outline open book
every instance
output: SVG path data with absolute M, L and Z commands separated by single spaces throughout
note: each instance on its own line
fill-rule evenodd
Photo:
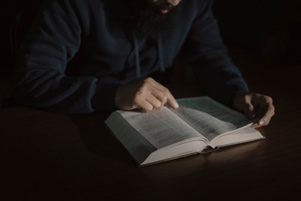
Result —
M 259 131 L 251 127 L 252 121 L 248 120 L 243 114 L 226 107 L 208 97 L 199 97 L 195 98 L 178 99 L 179 108 L 175 109 L 168 107 L 162 107 L 161 109 L 155 110 L 149 113 L 144 113 L 137 111 L 114 111 L 105 122 L 115 136 L 133 157 L 139 165 L 143 165 L 155 163 L 194 154 L 199 153 L 209 147 L 213 148 L 262 139 L 264 138 Z

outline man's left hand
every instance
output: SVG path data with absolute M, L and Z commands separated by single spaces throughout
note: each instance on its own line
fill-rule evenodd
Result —
M 257 122 L 252 126 L 256 128 L 268 125 L 272 117 L 274 116 L 275 112 L 275 107 L 274 107 L 272 98 L 268 96 L 260 94 L 254 93 L 238 93 L 233 96 L 231 102 L 232 107 L 237 110 L 243 113 L 250 119 L 259 118 L 258 122 Z

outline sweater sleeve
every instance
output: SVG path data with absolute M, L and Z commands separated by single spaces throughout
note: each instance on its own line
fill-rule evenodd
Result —
M 67 76 L 65 73 L 67 64 L 74 56 L 77 52 L 81 44 L 81 27 L 70 1 L 64 0 L 58 1 L 47 1 L 43 6 L 30 30 L 21 46 L 14 72 L 13 84 L 14 90 L 14 97 L 17 102 L 24 105 L 36 107 L 59 112 L 70 113 L 90 113 L 99 110 L 111 110 L 115 109 L 115 104 L 114 97 L 118 86 L 113 84 L 102 85 L 96 77 L 79 77 Z
M 213 15 L 211 8 L 213 1 L 209 0 L 201 1 L 198 13 L 189 33 L 185 46 L 187 50 L 185 56 L 193 70 L 201 87 L 205 93 L 223 104 L 228 105 L 232 95 L 239 92 L 248 92 L 248 87 L 239 70 L 232 62 L 228 55 L 226 47 L 223 44 L 219 31 L 217 23 Z

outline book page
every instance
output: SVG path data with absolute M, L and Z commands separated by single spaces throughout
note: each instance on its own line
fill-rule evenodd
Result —
M 158 149 L 192 138 L 197 138 L 195 137 L 206 139 L 184 121 L 179 118 L 166 107 L 161 107 L 163 108 L 147 113 L 137 112 L 133 111 L 129 112 L 130 111 L 118 111 L 128 122 L 128 123 L 153 145 Z
M 140 164 L 153 152 L 157 150 L 157 148 L 155 147 L 148 141 L 143 137 L 130 125 L 129 124 L 119 112 L 114 112 L 106 119 L 105 123 L 113 133 L 114 135 L 118 140 L 126 149 L 136 161 Z
M 222 147 L 245 142 L 252 141 L 265 138 L 259 131 L 252 127 L 248 127 L 237 131 L 236 131 L 229 133 L 228 134 L 219 136 L 210 142 L 209 145 L 210 146 L 213 148 L 218 147 L 216 146 Z
M 197 97 L 199 98 L 179 99 L 178 102 L 180 106 L 178 109 L 170 109 L 181 118 L 188 123 L 200 133 L 204 136 L 210 141 L 217 136 L 224 133 L 236 130 L 247 125 L 251 125 L 252 121 L 249 120 L 242 114 L 224 106 L 208 97 Z

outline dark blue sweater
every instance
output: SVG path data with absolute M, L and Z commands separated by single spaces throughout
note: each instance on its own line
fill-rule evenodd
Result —
M 67 113 L 89 113 L 100 110 L 115 110 L 115 94 L 119 85 L 128 83 L 140 78 L 144 78 L 155 72 L 171 67 L 175 58 L 183 47 L 186 48 L 185 57 L 190 64 L 197 77 L 202 88 L 208 95 L 225 104 L 234 93 L 241 92 L 247 92 L 248 88 L 239 71 L 232 63 L 228 56 L 219 34 L 216 21 L 211 12 L 212 0 L 183 0 L 179 5 L 176 23 L 172 29 L 172 35 L 158 35 L 156 40 L 140 37 L 136 37 L 129 25 L 129 15 L 121 0 L 47 0 L 42 7 L 20 50 L 14 76 L 14 96 L 16 101 L 22 104 Z M 70 61 L 76 64 L 71 69 Z M 74 73 L 69 74 L 70 69 Z

